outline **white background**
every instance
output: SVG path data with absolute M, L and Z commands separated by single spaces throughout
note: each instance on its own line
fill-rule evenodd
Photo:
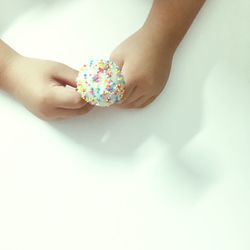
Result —
M 170 79 L 164 91 L 153 104 L 142 110 L 96 109 L 84 117 L 61 122 L 46 123 L 35 117 L 4 93 L 0 95 L 0 250 L 98 250 L 102 249 L 115 250 L 250 250 L 250 49 L 250 0 L 209 0 L 206 4 L 176 53 Z M 115 0 L 50 1 L 12 0 L 0 0 L 0 26 L 2 38 L 20 52 L 26 55 L 60 61 L 76 68 L 92 58 L 106 58 L 117 45 L 142 25 L 151 6 L 152 1 L 134 0 L 121 1 Z

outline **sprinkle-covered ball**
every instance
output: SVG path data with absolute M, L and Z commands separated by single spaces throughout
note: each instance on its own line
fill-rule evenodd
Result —
M 123 97 L 125 89 L 125 81 L 121 73 L 121 69 L 113 62 L 109 60 L 91 60 L 89 64 L 82 67 L 77 78 L 77 91 L 85 101 L 93 105 L 104 107 L 110 106 L 115 103 L 119 103 Z

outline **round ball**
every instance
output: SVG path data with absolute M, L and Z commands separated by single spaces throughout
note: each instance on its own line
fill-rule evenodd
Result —
M 93 105 L 104 107 L 110 106 L 115 103 L 119 103 L 123 97 L 125 89 L 125 81 L 121 73 L 121 69 L 113 62 L 109 60 L 91 60 L 89 64 L 82 67 L 79 72 L 77 79 L 77 91 L 85 101 Z

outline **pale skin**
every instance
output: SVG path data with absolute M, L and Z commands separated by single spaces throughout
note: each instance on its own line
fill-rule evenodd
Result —
M 152 102 L 161 92 L 164 88 L 168 79 L 171 67 L 173 56 L 179 44 L 205 1 L 206 0 L 155 0 L 148 17 L 143 26 L 136 32 L 117 47 L 111 55 L 111 60 L 115 61 L 122 68 L 122 72 L 126 81 L 126 93 L 121 106 L 125 108 L 141 108 L 146 106 Z
M 126 89 L 124 98 L 120 106 L 124 108 L 141 108 L 146 106 L 152 102 L 161 92 L 164 88 L 169 76 L 173 57 L 176 49 L 205 1 L 206 0 L 155 0 L 146 22 L 139 30 L 119 45 L 111 54 L 111 60 L 115 61 L 121 68 L 126 82 Z M 21 55 L 0 40 L 0 88 L 14 96 L 18 100 L 29 110 L 38 117 L 47 120 L 63 119 L 85 114 L 93 108 L 81 99 L 79 94 L 75 91 L 77 71 L 63 64 L 56 62 L 29 58 Z M 67 85 L 74 89 L 66 88 Z
M 76 91 L 65 87 L 67 85 L 75 88 L 76 86 L 75 80 L 77 75 L 77 71 L 63 64 L 55 62 L 30 58 L 22 56 L 9 47 L 2 41 L 0 41 L 0 52 L 2 63 L 0 66 L 0 85 L 2 89 L 8 92 L 23 104 L 27 109 L 40 118 L 46 120 L 51 120 L 68 118 L 87 113 L 91 108 L 91 106 L 82 100 Z

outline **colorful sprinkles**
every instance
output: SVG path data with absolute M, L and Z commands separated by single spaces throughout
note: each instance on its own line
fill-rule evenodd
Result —
M 85 64 L 80 70 L 77 79 L 77 91 L 85 101 L 93 105 L 104 107 L 107 107 L 115 103 L 119 103 L 123 97 L 125 89 L 125 81 L 121 73 L 121 69 L 113 62 L 109 60 L 102 60 L 91 60 L 88 65 Z

